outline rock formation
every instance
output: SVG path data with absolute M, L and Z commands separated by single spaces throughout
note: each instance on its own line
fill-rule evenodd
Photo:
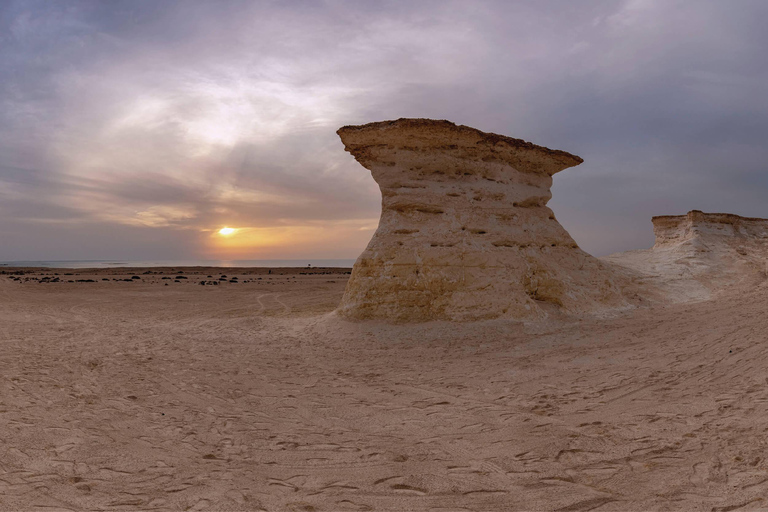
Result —
M 623 266 L 643 275 L 653 284 L 666 291 L 667 298 L 677 302 L 706 299 L 714 292 L 747 280 L 763 280 L 768 270 L 768 219 L 741 217 L 737 215 L 720 213 L 708 213 L 694 210 L 685 215 L 652 217 L 652 222 L 656 240 L 652 249 L 615 254 L 605 258 L 609 262 Z
M 445 121 L 422 119 L 403 119 L 340 128 L 338 133 L 347 150 L 371 173 L 382 192 L 382 210 L 379 226 L 366 249 L 357 260 L 338 311 L 345 317 L 359 319 L 384 319 L 401 322 L 437 319 L 464 321 L 502 317 L 529 319 L 544 316 L 548 308 L 577 312 L 627 305 L 609 267 L 581 250 L 546 206 L 551 196 L 552 175 L 582 162 L 581 157 Z
M 716 213 L 707 213 L 697 210 L 692 210 L 685 215 L 675 216 L 656 216 L 652 218 L 653 227 L 656 238 L 654 249 L 660 249 L 673 245 L 689 244 L 694 250 L 707 251 L 709 246 L 714 244 L 715 247 L 730 248 L 738 252 L 745 252 L 768 243 L 768 219 L 742 217 L 734 214 Z

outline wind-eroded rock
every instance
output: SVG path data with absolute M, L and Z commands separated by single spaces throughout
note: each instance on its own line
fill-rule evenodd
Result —
M 742 217 L 737 215 L 724 213 L 707 213 L 697 210 L 692 210 L 685 215 L 673 216 L 655 216 L 652 220 L 656 242 L 654 248 L 660 248 L 673 244 L 680 244 L 690 241 L 697 240 L 704 244 L 713 242 L 717 245 L 733 246 L 734 250 L 738 250 L 740 244 L 745 251 L 750 246 L 757 244 L 768 243 L 768 219 Z
M 551 196 L 552 175 L 582 162 L 578 156 L 448 122 L 423 119 L 401 119 L 340 128 L 338 132 L 348 152 L 370 171 L 382 192 L 382 213 L 377 231 L 356 263 L 339 309 L 341 315 L 359 319 L 376 318 L 397 321 L 420 321 L 432 319 L 473 320 L 498 317 L 533 318 L 545 315 L 545 304 L 574 312 L 625 305 L 625 301 L 614 282 L 610 268 L 581 250 L 546 206 Z
M 667 299 L 676 302 L 708 299 L 716 292 L 733 286 L 738 283 L 764 280 L 768 270 L 768 219 L 741 217 L 737 215 L 720 213 L 709 213 L 693 210 L 685 215 L 671 216 L 658 216 L 651 218 L 656 239 L 654 248 L 615 254 L 605 258 L 608 262 L 623 266 L 641 274 L 651 283 L 663 291 Z

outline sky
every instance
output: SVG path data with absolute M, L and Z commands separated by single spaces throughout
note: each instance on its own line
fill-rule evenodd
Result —
M 346 1 L 3 0 L 0 4 L 0 260 L 161 259 L 260 259 L 357 258 L 376 229 L 381 195 L 369 172 L 348 155 L 335 132 L 340 126 L 407 117 L 444 119 L 577 154 L 586 162 L 556 175 L 550 207 L 582 248 L 596 256 L 653 245 L 652 215 L 683 214 L 692 209 L 768 218 L 768 30 L 768 2 L 761 0 L 714 0 Z M 231 236 L 218 233 L 223 226 L 237 229 Z

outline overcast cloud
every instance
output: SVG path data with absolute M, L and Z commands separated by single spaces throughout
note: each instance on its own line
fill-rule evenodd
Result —
M 31 259 L 355 258 L 377 226 L 380 195 L 368 172 L 346 154 L 334 131 L 340 126 L 403 117 L 445 119 L 578 154 L 585 162 L 556 176 L 550 207 L 584 249 L 597 255 L 652 245 L 651 216 L 697 209 L 768 218 L 768 99 L 765 91 L 768 80 L 768 3 L 760 0 L 498 1 L 341 2 L 331 1 L 7 1 L 0 3 L 0 260 Z M 243 228 L 249 239 L 222 246 L 214 233 L 224 225 Z

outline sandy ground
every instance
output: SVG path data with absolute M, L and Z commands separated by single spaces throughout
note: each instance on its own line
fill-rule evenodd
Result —
M 768 285 L 733 290 L 714 300 L 629 311 L 611 318 L 565 318 L 537 324 L 494 322 L 464 325 L 432 323 L 406 327 L 341 321 L 331 313 L 342 295 L 348 270 L 311 270 L 183 269 L 72 271 L 44 269 L 22 276 L 0 275 L 0 510 L 290 510 L 301 511 L 510 510 L 609 511 L 652 510 L 768 510 Z M 218 281 L 223 271 L 228 277 L 218 285 L 199 286 L 199 280 Z M 38 283 L 45 275 L 60 282 Z

